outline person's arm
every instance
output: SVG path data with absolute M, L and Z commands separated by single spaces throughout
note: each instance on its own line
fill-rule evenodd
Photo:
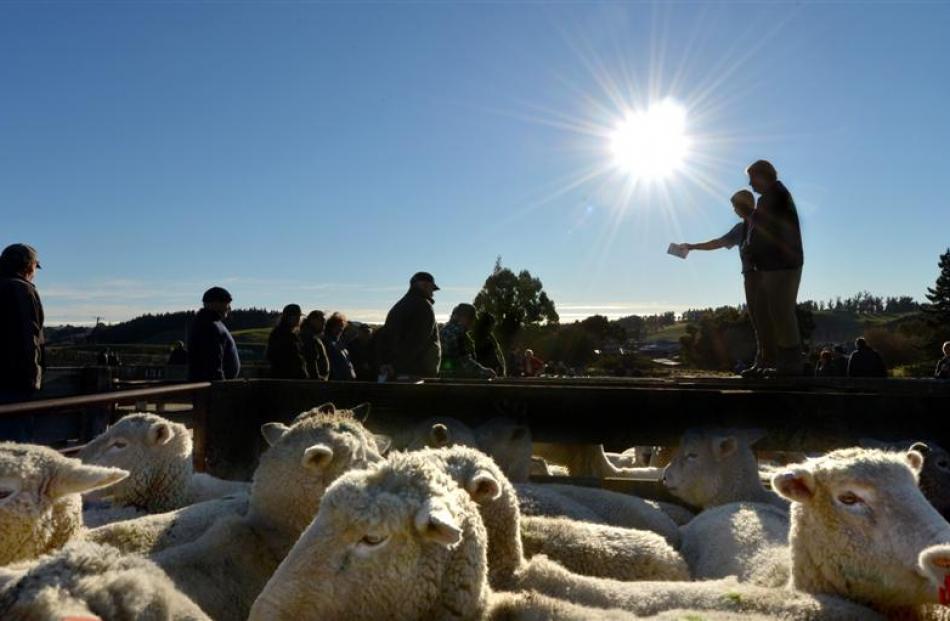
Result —
M 743 238 L 744 226 L 742 222 L 737 224 L 724 235 L 718 238 L 697 244 L 685 244 L 686 248 L 690 250 L 700 250 L 709 251 L 724 248 L 731 248 L 742 243 Z
M 685 247 L 690 250 L 705 250 L 703 251 L 716 250 L 727 246 L 723 240 L 723 237 L 697 244 L 685 244 Z

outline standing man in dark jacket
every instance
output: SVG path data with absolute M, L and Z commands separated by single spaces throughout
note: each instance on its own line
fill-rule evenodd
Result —
M 37 270 L 41 268 L 36 250 L 26 244 L 12 244 L 4 249 L 0 258 L 0 403 L 24 401 L 30 398 L 41 388 L 44 363 L 43 307 L 33 281 Z M 7 436 L 0 439 L 12 439 Z
M 855 342 L 856 349 L 851 355 L 849 360 L 847 373 L 849 377 L 887 377 L 887 371 L 885 363 L 879 353 L 871 347 L 863 337 L 858 337 Z
M 411 277 L 409 292 L 391 308 L 381 331 L 379 348 L 380 374 L 390 378 L 401 376 L 426 377 L 437 377 L 441 360 L 441 347 L 438 328 L 433 309 L 433 295 L 439 288 L 435 283 L 432 275 L 426 272 L 419 272 Z
M 281 313 L 277 326 L 270 332 L 266 353 L 266 357 L 270 364 L 270 377 L 284 379 L 308 379 L 308 374 L 303 353 L 303 347 L 299 332 L 302 313 L 301 307 L 296 304 L 287 304 Z
M 748 253 L 754 268 L 759 274 L 759 282 L 767 315 L 763 321 L 770 323 L 770 328 L 762 331 L 765 339 L 774 339 L 774 343 L 767 343 L 763 351 L 775 351 L 775 369 L 766 369 L 763 374 L 801 375 L 803 371 L 801 343 L 796 310 L 803 263 L 803 248 L 799 219 L 794 201 L 789 191 L 778 179 L 774 166 L 766 160 L 758 160 L 748 167 L 749 182 L 755 192 L 760 195 L 753 215 L 748 244 Z
M 190 381 L 212 381 L 236 378 L 240 371 L 240 361 L 235 341 L 223 322 L 230 311 L 231 295 L 226 289 L 219 287 L 212 287 L 205 292 L 202 299 L 203 308 L 198 311 L 190 329 L 188 342 L 189 360 L 188 377 Z

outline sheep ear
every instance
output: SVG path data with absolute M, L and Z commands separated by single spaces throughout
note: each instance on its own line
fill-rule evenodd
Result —
M 441 423 L 436 423 L 432 425 L 429 433 L 430 439 L 430 446 L 433 448 L 440 448 L 449 444 L 451 440 L 451 433 L 447 426 Z
M 320 405 L 313 409 L 321 413 L 327 414 L 331 414 L 336 412 L 336 406 L 331 402 L 327 402 Z
M 364 402 L 352 408 L 351 410 L 355 419 L 360 423 L 365 424 L 369 417 L 371 409 L 371 404 Z
M 270 447 L 277 443 L 290 428 L 282 423 L 276 422 L 271 422 L 262 425 L 261 430 L 262 435 Z
M 467 483 L 466 488 L 472 500 L 478 504 L 482 504 L 488 502 L 493 501 L 499 498 L 501 494 L 500 484 L 492 474 L 485 470 L 479 470 Z
M 713 439 L 715 454 L 720 458 L 727 457 L 735 453 L 738 448 L 738 439 L 734 436 L 726 436 L 722 437 L 717 437 Z
M 377 447 L 378 452 L 383 455 L 384 455 L 391 449 L 392 445 L 392 438 L 386 435 L 382 434 L 373 434 Z
M 156 422 L 151 425 L 147 432 L 147 442 L 151 445 L 163 445 L 168 443 L 174 435 L 174 431 L 171 426 L 166 422 Z
M 911 450 L 906 453 L 906 458 L 912 470 L 917 474 L 919 474 L 923 467 L 924 463 L 924 455 L 915 450 Z
M 324 444 L 316 444 L 306 449 L 302 458 L 302 464 L 305 468 L 313 470 L 323 470 L 332 460 L 334 454 L 331 448 Z
M 514 441 L 520 440 L 526 437 L 530 438 L 530 430 L 527 426 L 523 425 L 519 425 L 513 428 L 510 439 Z
M 927 444 L 923 442 L 916 442 L 908 449 L 911 451 L 915 451 L 919 453 L 925 457 L 931 452 L 931 448 Z
M 47 488 L 47 493 L 50 498 L 57 499 L 69 494 L 84 493 L 109 486 L 118 482 L 129 476 L 128 472 L 122 469 L 82 464 L 74 464 L 70 462 L 58 467 Z
M 448 546 L 458 543 L 461 539 L 462 532 L 455 519 L 446 508 L 433 505 L 431 500 L 426 502 L 416 515 L 415 524 L 417 529 L 422 537 L 431 541 Z
M 796 468 L 780 472 L 774 475 L 771 481 L 773 490 L 780 495 L 788 500 L 803 503 L 809 502 L 813 498 L 815 491 L 815 483 L 813 474 L 808 470 L 804 468 Z

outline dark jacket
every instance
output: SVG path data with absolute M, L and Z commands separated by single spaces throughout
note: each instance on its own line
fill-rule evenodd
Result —
M 417 290 L 413 288 L 389 311 L 379 339 L 379 364 L 393 366 L 397 375 L 407 375 L 419 377 L 437 377 L 441 359 L 441 347 L 438 328 L 433 309 L 433 301 Z
M 451 320 L 442 327 L 440 334 L 440 342 L 442 346 L 440 373 L 443 377 L 470 378 L 487 378 L 493 375 L 492 371 L 475 360 L 475 346 L 472 338 L 461 324 Z
M 271 371 L 270 376 L 274 378 L 291 379 L 307 379 L 308 377 L 301 339 L 297 332 L 288 327 L 278 326 L 270 332 L 266 353 L 266 357 L 270 364 Z
M 188 378 L 192 381 L 212 381 L 236 378 L 240 371 L 240 361 L 235 341 L 223 322 L 221 316 L 211 309 L 204 308 L 198 311 L 191 326 L 188 342 L 189 360 Z
M 480 364 L 495 371 L 500 378 L 506 376 L 506 367 L 505 358 L 498 342 L 494 335 L 490 333 L 484 334 L 480 334 L 476 332 L 473 335 L 475 350 L 475 359 Z
M 27 394 L 33 393 L 41 388 L 44 362 L 44 337 L 43 333 L 44 313 L 38 292 L 33 284 L 18 276 L 0 278 L 0 388 Z
M 848 377 L 887 377 L 887 370 L 882 358 L 877 351 L 868 346 L 856 350 L 851 354 L 848 365 Z
M 937 364 L 935 370 L 934 377 L 937 379 L 950 379 L 950 357 L 944 356 Z
M 799 219 L 793 197 L 781 182 L 777 181 L 772 187 L 760 196 L 752 219 L 752 229 L 749 235 L 748 247 L 747 251 L 756 269 L 760 271 L 773 271 L 800 268 L 803 264 L 803 250 Z
M 347 345 L 349 356 L 358 380 L 363 381 L 376 381 L 377 377 L 377 368 L 375 362 L 375 356 L 374 341 L 377 335 L 373 334 L 369 339 L 356 338 Z
M 330 364 L 327 352 L 323 342 L 321 339 L 322 334 L 317 334 L 310 326 L 309 322 L 305 322 L 301 328 L 299 334 L 302 345 L 302 352 L 306 367 L 308 377 L 311 379 L 327 380 L 330 372 Z
M 167 363 L 169 365 L 183 365 L 188 363 L 188 352 L 183 348 L 176 348 L 171 351 Z
M 351 381 L 355 379 L 356 375 L 353 367 L 350 361 L 349 354 L 339 335 L 334 339 L 325 334 L 323 340 L 330 362 L 330 372 L 329 379 L 332 381 Z

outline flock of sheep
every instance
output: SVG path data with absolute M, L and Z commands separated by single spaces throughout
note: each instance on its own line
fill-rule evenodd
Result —
M 342 411 L 328 404 L 300 414 L 291 424 L 267 423 L 261 430 L 267 445 L 251 483 L 225 481 L 192 471 L 192 439 L 186 427 L 151 414 L 127 415 L 81 451 L 79 461 L 37 445 L 0 443 L 0 619 L 49 620 L 82 615 L 104 619 L 239 620 L 423 620 L 820 619 L 950 619 L 950 465 L 947 453 L 933 445 L 845 449 L 771 469 L 757 463 L 754 433 L 712 429 L 687 432 L 671 455 L 649 449 L 609 455 L 602 447 L 533 444 L 529 428 L 498 418 L 472 429 L 451 418 L 429 419 L 394 442 L 367 429 L 368 405 Z M 671 493 L 696 510 L 596 488 L 529 482 L 529 474 L 560 469 L 574 476 L 630 476 L 662 480 Z

